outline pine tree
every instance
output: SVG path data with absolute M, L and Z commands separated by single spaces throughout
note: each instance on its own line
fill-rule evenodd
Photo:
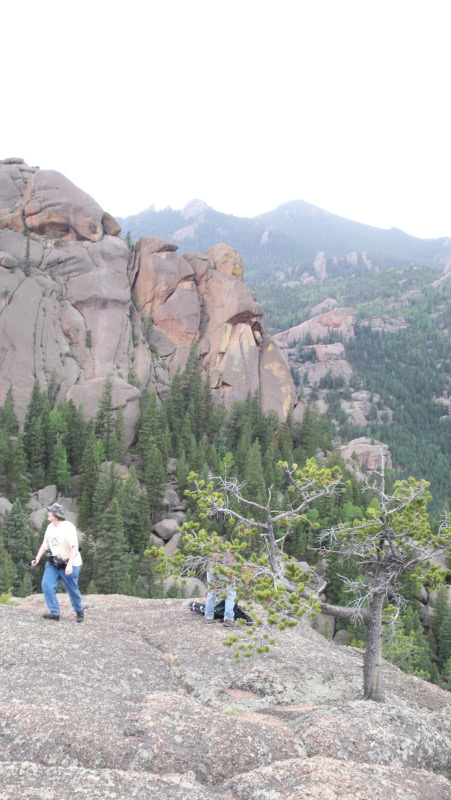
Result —
M 144 473 L 144 481 L 148 496 L 150 509 L 150 513 L 152 521 L 156 521 L 161 505 L 161 498 L 163 485 L 166 477 L 166 471 L 160 450 L 154 445 L 150 449 L 147 455 Z
M 28 465 L 28 471 L 32 488 L 36 489 L 45 485 L 47 468 L 49 463 L 50 442 L 49 427 L 49 420 L 50 410 L 46 393 L 41 393 L 38 381 L 35 380 L 24 423 L 24 430 L 23 443 Z
M 397 601 L 407 576 L 433 588 L 443 582 L 444 572 L 430 560 L 446 552 L 451 543 L 451 525 L 447 520 L 436 534 L 431 528 L 426 509 L 429 498 L 427 482 L 413 479 L 393 483 L 392 494 L 388 494 L 383 465 L 376 481 L 370 485 L 380 506 L 370 508 L 365 519 L 324 531 L 317 540 L 326 559 L 335 557 L 344 562 L 353 559 L 362 576 L 343 583 L 357 595 L 355 605 L 339 605 L 320 599 L 307 585 L 305 571 L 284 553 L 284 544 L 294 521 L 303 519 L 317 504 L 319 498 L 340 494 L 341 474 L 338 467 L 324 468 L 311 458 L 303 468 L 283 464 L 291 491 L 291 501 L 283 511 L 269 494 L 261 505 L 243 495 L 242 484 L 232 479 L 204 482 L 193 476 L 194 489 L 191 494 L 197 501 L 200 518 L 218 522 L 221 518 L 230 520 L 233 527 L 229 534 L 229 547 L 235 555 L 235 563 L 222 568 L 222 574 L 233 576 L 239 591 L 265 603 L 269 624 L 276 624 L 291 627 L 308 607 L 345 620 L 357 619 L 365 624 L 366 644 L 363 667 L 363 699 L 384 702 L 381 651 L 384 609 L 387 601 Z M 199 559 L 208 564 L 214 551 L 226 546 L 211 528 L 202 529 L 193 518 L 187 525 L 184 541 L 185 563 L 179 555 L 174 560 L 153 548 L 151 554 L 180 575 L 192 574 L 194 563 L 199 570 Z M 260 531 L 261 548 L 256 561 L 254 552 L 247 552 L 247 543 L 255 531 Z M 253 643 L 247 644 L 242 640 L 243 647 L 252 655 Z M 253 578 L 250 582 L 246 569 L 251 571 Z M 238 649 L 235 654 L 239 659 L 243 652 Z M 262 512 L 262 520 L 257 518 L 257 510 Z M 429 655 L 425 649 L 421 657 Z
M 246 497 L 264 505 L 266 501 L 266 489 L 262 459 L 260 444 L 258 438 L 253 444 L 247 455 L 245 463 L 245 472 L 246 480 L 244 493 Z
M 152 560 L 145 556 L 141 556 L 137 566 L 137 575 L 134 588 L 136 596 L 144 598 L 161 598 L 163 595 L 162 586 L 162 582 L 156 573 Z
M 177 461 L 177 468 L 176 473 L 178 489 L 180 493 L 184 492 L 188 485 L 187 479 L 189 474 L 189 470 L 184 450 L 182 450 L 180 455 Z
M 27 516 L 20 500 L 16 500 L 6 517 L 2 532 L 4 545 L 13 562 L 16 572 L 16 576 L 13 588 L 16 593 L 23 590 L 24 578 L 28 578 L 30 563 L 33 556 L 33 546 L 32 533 L 27 521 Z
M 305 458 L 310 458 L 314 456 L 318 447 L 317 428 L 317 413 L 312 403 L 308 402 L 305 409 L 300 431 L 299 444 L 305 454 Z
M 434 607 L 434 613 L 431 624 L 431 628 L 434 639 L 434 648 L 438 659 L 439 667 L 442 668 L 445 663 L 451 656 L 451 609 L 448 603 L 448 586 L 441 586 L 437 591 L 437 598 Z
M 92 501 L 99 475 L 99 461 L 97 445 L 94 431 L 91 431 L 85 447 L 83 457 L 78 485 L 78 494 L 80 501 L 78 520 L 78 524 L 83 531 L 90 526 L 92 520 L 93 510 Z
M 202 407 L 203 415 L 202 424 L 203 430 L 210 440 L 217 431 L 216 425 L 218 421 L 215 410 L 211 386 L 211 376 L 209 368 L 205 374 L 203 382 L 203 388 Z
M 13 590 L 14 586 L 17 585 L 17 573 L 12 559 L 5 547 L 2 539 L 0 539 L 0 594 L 8 593 Z
M 122 407 L 118 407 L 114 421 L 114 429 L 110 447 L 110 460 L 114 461 L 117 463 L 123 463 L 125 452 L 125 437 L 126 433 L 125 426 L 124 415 Z
M 246 419 L 246 422 L 242 429 L 241 435 L 234 456 L 235 462 L 240 478 L 245 479 L 246 477 L 246 461 L 250 450 L 252 446 L 252 435 L 250 421 Z
M 9 478 L 9 488 L 8 495 L 11 502 L 18 499 L 25 503 L 28 501 L 30 493 L 30 483 L 27 468 L 27 464 L 26 455 L 24 449 L 22 436 L 18 436 L 15 442 L 12 443 L 11 449 L 10 468 L 8 476 Z
M 192 433 L 187 450 L 187 460 L 190 470 L 200 471 L 202 465 L 198 457 L 199 451 L 195 436 Z
M 65 441 L 68 459 L 70 465 L 74 474 L 79 474 L 81 469 L 83 454 L 87 438 L 87 427 L 84 418 L 81 406 L 77 408 L 72 400 L 65 400 L 58 407 L 66 422 L 67 428 L 67 437 Z
M 393 659 L 393 663 L 395 663 L 402 669 L 409 674 L 415 674 L 428 680 L 431 678 L 432 663 L 430 646 L 419 617 L 418 611 L 410 604 L 407 608 L 403 618 L 405 636 L 409 637 L 411 649 L 404 657 L 404 661 Z M 402 642 L 402 630 L 400 639 Z
M 163 402 L 161 411 L 168 425 L 171 436 L 171 442 L 174 452 L 178 454 L 180 450 L 180 436 L 186 410 L 183 392 L 183 380 L 180 370 L 178 370 L 172 380 L 170 388 Z
M 135 546 L 138 552 L 142 553 L 149 545 L 149 539 L 151 531 L 151 515 L 149 499 L 146 489 L 143 489 L 139 498 L 139 513 L 134 540 Z
M 201 472 L 206 470 L 208 475 L 208 469 L 209 465 L 207 460 L 208 444 L 208 439 L 204 434 L 200 439 L 198 443 L 197 450 L 197 462 L 196 471 Z
M 2 424 L 4 426 L 8 436 L 17 436 L 19 432 L 19 425 L 14 408 L 14 400 L 12 387 L 10 386 L 7 393 L 1 414 Z
M 442 668 L 451 656 L 451 608 L 449 608 L 440 628 L 440 635 L 438 645 L 438 655 L 439 663 Z
M 127 548 L 121 511 L 117 496 L 99 517 L 96 540 L 96 554 L 93 578 L 99 593 L 104 594 L 121 593 L 127 578 L 128 559 L 126 553 Z
M 113 380 L 110 374 L 105 381 L 97 413 L 95 419 L 94 427 L 96 436 L 103 443 L 105 450 L 105 456 L 108 461 L 112 460 L 111 452 L 112 440 L 114 435 L 115 427 L 114 413 L 112 403 L 112 388 Z
M 281 459 L 281 455 L 276 444 L 272 441 L 266 453 L 264 460 L 265 466 L 264 465 L 265 480 L 267 487 L 273 487 L 274 491 L 281 489 L 283 482 L 283 474 L 282 470 L 278 465 L 278 463 Z
M 61 459 L 62 449 L 65 449 L 65 445 L 68 435 L 68 428 L 67 423 L 60 409 L 53 408 L 50 412 L 49 417 L 49 464 L 48 477 L 51 482 L 57 483 L 57 464 Z
M 99 473 L 95 490 L 93 494 L 92 501 L 93 516 L 100 516 L 112 502 L 114 498 L 118 497 L 120 492 L 120 481 L 115 473 L 115 463 L 110 463 L 106 470 L 103 466 Z
M 71 485 L 71 473 L 67 457 L 66 448 L 62 445 L 58 445 L 55 451 L 55 464 L 56 484 L 59 491 L 66 495 L 70 493 Z
M 141 459 L 141 474 L 144 478 L 145 484 L 149 493 L 150 505 L 154 505 L 155 482 L 158 481 L 158 476 L 153 475 L 156 468 L 158 472 L 162 470 L 160 463 L 166 465 L 171 448 L 169 431 L 164 424 L 164 414 L 159 413 L 156 395 L 154 391 L 149 397 L 147 402 L 142 411 L 138 433 L 138 449 Z M 158 451 L 157 464 L 155 468 L 151 465 L 155 460 L 155 451 Z
M 80 572 L 79 583 L 80 591 L 83 593 L 97 593 L 97 588 L 93 589 L 93 577 L 96 560 L 96 544 L 95 537 L 91 529 L 86 529 L 83 535 L 82 544 L 82 550 L 83 568 Z
M 8 476 L 10 465 L 10 441 L 5 427 L 1 426 L 0 429 L 0 496 L 5 496 L 8 492 Z
M 183 420 L 180 429 L 179 437 L 177 441 L 176 454 L 178 457 L 183 450 L 187 456 L 191 450 L 196 444 L 192 422 L 192 417 L 188 414 L 184 414 Z
M 150 447 L 154 445 L 158 440 L 161 428 L 156 393 L 152 392 L 148 397 L 147 401 L 142 409 L 138 426 L 138 439 L 137 450 L 144 465 Z
M 182 374 L 182 392 L 185 404 L 185 408 L 191 410 L 193 429 L 196 438 L 200 437 L 203 432 L 202 424 L 203 422 L 203 399 L 204 395 L 201 368 L 199 360 L 197 341 L 193 340 L 185 368 Z
M 127 478 L 120 491 L 120 503 L 124 527 L 124 531 L 130 550 L 136 553 L 141 553 L 149 543 L 150 527 L 150 510 L 147 492 L 141 490 L 140 485 L 132 468 Z
M 35 490 L 44 486 L 46 481 L 45 465 L 46 461 L 46 443 L 40 417 L 36 417 L 29 422 L 27 430 L 27 457 L 31 487 Z
M 208 439 L 207 441 L 206 456 L 206 460 L 210 469 L 213 474 L 218 474 L 218 471 L 220 459 L 214 444 L 208 444 Z

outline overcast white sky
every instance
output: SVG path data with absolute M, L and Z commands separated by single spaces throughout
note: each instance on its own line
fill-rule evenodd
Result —
M 450 82 L 450 7 L 446 0 L 275 0 L 146 0 L 95 0 L 72 3 L 26 1 L 1 9 L 2 65 L 0 157 L 21 156 L 30 164 L 60 171 L 95 198 L 111 214 L 123 217 L 151 206 L 179 208 L 196 196 L 219 211 L 252 217 L 293 199 L 302 199 L 343 216 L 383 228 L 395 226 L 421 238 L 451 235 Z

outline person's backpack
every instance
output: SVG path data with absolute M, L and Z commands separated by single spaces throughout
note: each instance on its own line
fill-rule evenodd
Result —
M 248 625 L 254 625 L 252 618 L 235 603 L 234 606 L 234 619 L 244 619 Z M 214 607 L 214 619 L 224 619 L 225 601 L 222 599 L 217 602 Z M 189 604 L 190 611 L 200 614 L 204 614 L 205 610 L 205 603 L 194 601 Z

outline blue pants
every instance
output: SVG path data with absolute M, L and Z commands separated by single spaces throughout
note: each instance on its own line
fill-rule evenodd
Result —
M 236 595 L 236 591 L 233 584 L 226 584 L 212 572 L 208 570 L 207 575 L 207 581 L 212 587 L 207 593 L 204 614 L 207 619 L 214 619 L 214 607 L 216 602 L 217 596 L 226 592 L 224 615 L 224 620 L 234 620 L 234 607 Z
M 51 564 L 47 562 L 41 584 L 41 586 L 49 610 L 51 614 L 60 615 L 60 608 L 57 600 L 56 591 L 59 581 L 63 581 L 69 596 L 73 609 L 77 612 L 83 610 L 83 606 L 81 594 L 78 585 L 78 579 L 80 570 L 80 566 L 74 566 L 71 576 L 66 575 L 64 569 L 59 570 Z

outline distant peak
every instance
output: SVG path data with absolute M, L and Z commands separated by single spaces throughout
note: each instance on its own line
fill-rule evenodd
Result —
M 199 199 L 193 199 L 184 206 L 181 213 L 184 219 L 190 219 L 199 216 L 210 208 L 205 202 Z

